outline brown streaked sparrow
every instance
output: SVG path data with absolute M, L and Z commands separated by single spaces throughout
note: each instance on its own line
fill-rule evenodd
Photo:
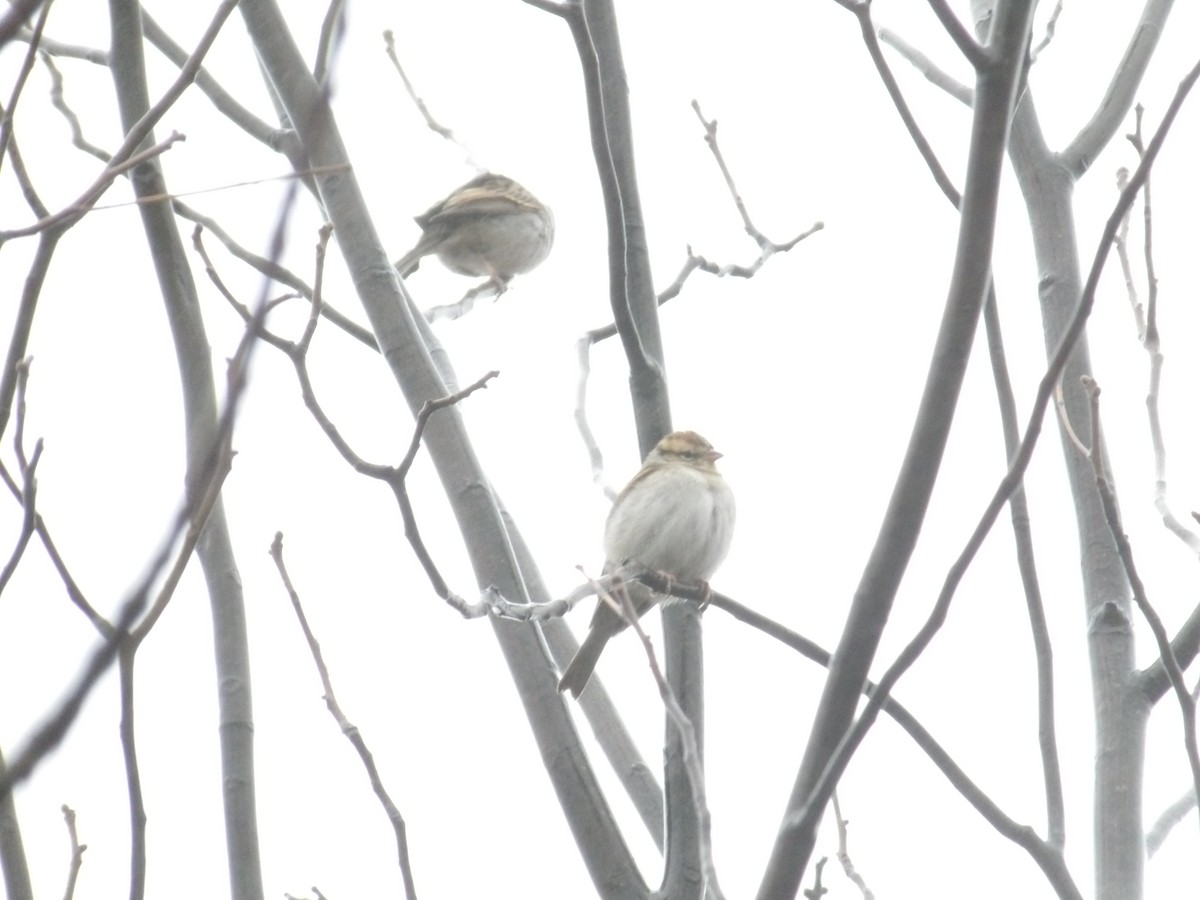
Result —
M 735 521 L 735 503 L 733 493 L 713 463 L 722 456 L 702 437 L 691 430 L 668 434 L 655 446 L 636 475 L 618 495 L 608 517 L 605 530 L 606 575 L 629 562 L 688 583 L 707 582 L 728 553 Z M 564 672 L 557 688 L 578 697 L 585 687 L 608 640 L 626 627 L 625 619 L 603 600 L 599 601 L 586 638 Z M 625 584 L 639 617 L 656 602 L 670 602 L 672 598 L 653 592 L 641 584 Z
M 394 264 L 405 278 L 415 271 L 424 255 L 436 254 L 446 267 L 456 273 L 475 277 L 488 276 L 502 289 L 514 275 L 529 272 L 545 259 L 553 245 L 554 223 L 550 210 L 521 185 L 504 176 L 484 172 L 414 219 L 424 232 L 416 246 Z

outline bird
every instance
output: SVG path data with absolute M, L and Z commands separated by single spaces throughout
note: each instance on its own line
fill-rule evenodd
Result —
M 422 258 L 434 253 L 451 272 L 475 277 L 488 276 L 502 291 L 514 275 L 528 273 L 546 258 L 553 244 L 554 220 L 550 209 L 513 179 L 485 171 L 415 218 L 423 233 L 415 246 L 393 264 L 405 279 L 417 269 Z
M 733 534 L 736 510 L 733 492 L 714 465 L 723 456 L 705 439 L 694 431 L 677 431 L 662 438 L 646 458 L 642 467 L 618 495 L 608 516 L 604 532 L 605 575 L 629 563 L 684 582 L 706 584 L 728 553 Z M 587 684 L 607 641 L 626 627 L 626 620 L 602 598 L 598 603 L 586 638 L 562 674 L 557 690 L 578 697 Z M 619 589 L 628 589 L 639 618 L 656 602 L 671 602 L 669 598 L 639 584 L 628 584 Z

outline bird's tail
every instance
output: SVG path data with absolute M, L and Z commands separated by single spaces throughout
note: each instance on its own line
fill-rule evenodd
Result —
M 586 686 L 597 664 L 599 658 L 610 636 L 593 628 L 589 633 L 562 675 L 557 688 L 561 692 L 570 691 L 574 697 L 578 698 Z
M 402 277 L 407 278 L 418 269 L 421 259 L 424 254 L 418 245 L 394 263 L 395 268 L 397 269 Z

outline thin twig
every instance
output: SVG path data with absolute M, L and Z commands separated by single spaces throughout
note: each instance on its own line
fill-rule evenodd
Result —
M 1121 225 L 1114 242 L 1117 255 L 1121 268 L 1126 288 L 1127 297 L 1134 319 L 1139 343 L 1145 341 L 1146 325 L 1144 311 L 1135 282 L 1128 249 L 1128 237 L 1130 220 L 1132 213 L 1132 207 L 1122 219 Z M 1128 184 L 1129 170 L 1125 167 L 1119 167 L 1116 174 L 1117 192 L 1123 191 Z
M 36 25 L 32 33 L 26 53 L 14 82 L 7 105 L 2 110 L 3 114 L 0 118 L 0 165 L 6 155 L 7 148 L 12 131 L 16 108 L 33 66 L 37 50 L 52 3 L 51 0 L 47 0 L 41 11 Z
M 1107 476 L 1101 454 L 1099 386 L 1093 378 L 1084 376 L 1083 385 L 1089 397 L 1092 422 L 1092 447 L 1091 461 L 1096 485 L 1108 527 L 1115 543 L 1136 603 L 1150 628 L 1159 650 L 1159 660 L 1163 665 L 1179 702 L 1182 716 L 1184 746 L 1192 773 L 1194 790 L 1200 797 L 1200 747 L 1197 742 L 1196 725 L 1196 702 L 1185 685 L 1181 668 L 1161 619 L 1148 598 L 1134 559 L 1132 547 L 1124 531 L 1112 487 Z
M 929 57 L 896 33 L 886 28 L 878 29 L 878 39 L 894 48 L 906 61 L 932 84 L 967 106 L 973 105 L 974 89 L 969 85 L 956 79 L 932 61 Z
M 257 336 L 264 329 L 264 320 L 271 306 L 266 294 L 261 293 L 257 308 L 251 316 L 235 353 L 229 363 L 227 374 L 228 394 L 226 409 L 219 420 L 214 441 L 209 451 L 209 467 L 205 468 L 188 520 L 182 543 L 147 613 L 130 632 L 127 638 L 125 652 L 133 653 L 150 632 L 170 602 L 219 498 L 224 481 L 232 466 L 232 413 L 245 389 L 248 360 Z
M 313 893 L 313 898 L 301 898 L 286 892 L 284 893 L 285 900 L 328 900 L 323 893 L 314 885 L 311 889 Z
M 389 29 L 383 32 L 386 52 L 402 81 L 406 92 L 429 129 L 444 139 L 454 144 L 463 151 L 466 163 L 478 172 L 484 170 L 475 159 L 472 150 L 458 139 L 452 129 L 442 125 L 436 120 L 423 99 L 417 93 L 399 60 L 395 45 L 395 39 L 393 31 Z
M 79 843 L 75 811 L 64 803 L 61 808 L 67 828 L 71 847 L 71 857 L 68 870 L 67 883 L 64 892 L 64 900 L 72 900 L 82 864 L 83 853 L 88 849 L 88 845 Z
M 979 44 L 950 8 L 946 0 L 928 0 L 929 5 L 951 38 L 976 71 L 982 71 L 991 65 L 991 57 L 987 50 Z
M 1050 45 L 1055 34 L 1057 24 L 1064 8 L 1063 0 L 1057 0 L 1054 8 L 1046 24 L 1043 36 L 1036 46 L 1031 49 L 1030 54 L 1030 64 L 1036 62 L 1041 53 Z
M 232 431 L 219 432 L 219 439 L 214 448 L 215 456 L 212 473 L 202 482 L 203 488 L 187 524 L 182 543 L 172 565 L 168 571 L 148 612 L 128 636 L 128 645 L 134 649 L 145 639 L 172 598 L 212 512 L 220 496 L 224 481 L 232 467 L 233 453 L 230 443 Z
M 66 100 L 64 79 L 51 54 L 42 51 L 40 58 L 48 72 L 51 80 L 50 97 L 52 105 L 66 120 L 71 133 L 73 145 L 106 164 L 111 161 L 111 154 L 87 140 L 83 133 L 81 121 Z
M 0 17 L 0 48 L 6 43 L 22 28 L 23 24 L 45 0 L 13 0 Z
M 1151 192 L 1152 180 L 1148 175 L 1142 188 L 1144 236 L 1144 259 L 1147 285 L 1146 342 L 1156 350 L 1159 344 L 1157 316 L 1158 280 L 1156 275 L 1153 252 L 1153 222 Z M 1142 134 L 1142 125 L 1144 113 L 1144 106 L 1138 102 L 1135 107 L 1135 132 L 1129 138 L 1140 158 L 1144 156 L 1145 150 Z
M 49 37 L 44 36 L 39 43 L 39 49 L 54 56 L 78 60 L 101 66 L 108 66 L 110 55 L 107 49 L 65 43 Z M 27 28 L 23 28 L 13 37 L 17 40 L 29 42 L 32 37 L 32 32 Z
M 254 318 L 252 311 L 234 295 L 226 285 L 212 261 L 203 242 L 203 227 L 198 225 L 193 229 L 192 240 L 193 248 L 204 264 L 206 275 L 217 290 L 238 314 L 246 325 L 250 325 Z M 286 351 L 292 344 L 288 340 L 272 333 L 263 322 L 256 336 L 279 349 Z M 298 294 L 290 294 L 268 301 L 268 310 L 273 309 L 287 300 L 299 296 Z
M 1161 847 L 1175 826 L 1184 820 L 1193 808 L 1197 806 L 1197 793 L 1194 787 L 1189 787 L 1171 804 L 1159 815 L 1154 824 L 1147 832 L 1145 841 L 1147 857 L 1153 857 Z
M 755 242 L 759 248 L 759 257 L 749 267 L 715 267 L 710 262 L 696 267 L 717 275 L 736 274 L 741 277 L 752 277 L 770 257 L 777 253 L 789 251 L 803 240 L 825 227 L 820 221 L 790 240 L 781 244 L 768 239 L 754 223 L 721 150 L 717 137 L 717 121 L 705 119 L 697 99 L 692 99 L 691 106 L 704 129 L 704 139 L 712 154 L 740 217 L 745 231 Z M 693 254 L 689 246 L 689 258 Z
M 211 218 L 203 215 L 180 201 L 175 201 L 173 208 L 177 214 L 199 225 L 216 236 L 234 257 L 246 263 L 266 277 L 292 289 L 311 303 L 314 289 L 301 278 L 277 262 L 250 252 L 237 242 Z M 378 346 L 372 332 L 329 305 L 326 299 L 320 305 L 321 315 L 354 339 L 373 350 L 378 351 Z M 244 306 L 234 303 L 234 309 L 245 310 Z
M 874 895 L 867 885 L 865 880 L 857 870 L 848 852 L 848 831 L 849 821 L 843 817 L 837 792 L 834 791 L 831 798 L 837 827 L 838 839 L 838 859 L 847 877 L 859 888 L 864 900 L 874 900 Z
M 1010 496 L 1009 505 L 1018 565 L 1035 654 L 1039 752 L 1041 757 L 1046 805 L 1046 841 L 1061 853 L 1066 844 L 1066 819 L 1061 764 L 1057 745 L 1053 651 L 1039 580 L 1028 502 L 1023 484 Z M 1020 434 L 1015 396 L 1007 364 L 994 281 L 984 307 L 985 330 L 1000 414 L 1006 457 L 1011 458 L 1019 448 Z
M 68 215 L 59 225 L 71 224 L 84 214 L 120 173 L 128 168 L 131 161 L 143 155 L 138 150 L 161 118 L 174 104 L 195 78 L 204 59 L 224 24 L 237 5 L 238 0 L 222 0 L 191 56 L 181 67 L 176 79 L 163 95 L 127 132 L 124 140 L 99 178 L 77 203 L 81 209 Z M 160 146 L 158 153 L 183 136 L 174 135 Z M 0 241 L 17 234 L 0 233 Z M 145 150 L 147 160 L 157 153 Z M 35 232 L 41 226 L 34 226 Z
M 71 574 L 56 546 L 40 513 L 34 512 L 34 528 L 51 562 L 63 583 L 71 602 L 80 609 L 97 630 L 107 627 L 107 623 L 88 601 Z M 23 503 L 24 492 L 4 465 L 0 462 L 0 479 L 8 489 L 10 493 L 18 502 Z
M 517 621 L 533 621 L 562 615 L 585 597 L 613 592 L 616 582 L 636 580 L 656 592 L 720 609 L 821 666 L 828 667 L 833 656 L 828 650 L 770 618 L 705 585 L 694 585 L 665 577 L 662 573 L 626 566 L 606 576 L 583 583 L 567 596 L 544 604 L 510 604 L 493 588 L 480 603 L 491 602 L 492 614 Z M 964 771 L 910 711 L 892 697 L 883 700 L 883 709 L 909 736 L 968 803 L 1002 836 L 1023 848 L 1040 867 L 1060 883 L 1071 882 L 1060 851 L 1040 838 L 1033 829 L 1012 819 Z M 874 697 L 878 690 L 877 683 L 868 681 L 861 691 L 866 697 Z M 1078 890 L 1066 891 L 1065 896 L 1078 896 Z
M 396 70 L 409 97 L 429 128 L 441 137 L 451 142 L 458 143 L 453 131 L 449 128 L 440 124 L 433 116 L 423 98 L 418 95 L 412 83 L 399 60 L 395 46 L 395 34 L 390 28 L 383 32 L 386 53 Z
M 323 18 L 318 43 L 317 51 L 313 69 L 315 81 L 326 88 L 326 80 L 331 69 L 331 55 L 334 49 L 340 46 L 344 38 L 345 23 L 345 0 L 331 0 Z
M 1062 373 L 1060 373 L 1059 378 L 1054 387 L 1054 397 L 1055 411 L 1064 434 L 1079 453 L 1084 457 L 1088 455 L 1089 449 L 1085 442 L 1081 439 L 1070 420 L 1062 382 Z
M 1027 512 L 1023 494 L 1018 487 L 1010 499 L 1013 526 L 1018 548 L 1018 559 L 1036 652 L 1038 680 L 1039 740 L 1044 770 L 1050 847 L 1061 850 L 1065 836 L 1060 769 L 1054 732 L 1052 655 L 1039 590 Z M 880 38 L 894 45 L 935 83 L 970 103 L 973 98 L 973 90 L 953 81 L 924 56 L 893 35 L 883 32 L 877 33 L 871 20 L 871 8 L 869 3 L 843 4 L 858 17 L 864 43 L 893 102 L 935 180 L 948 200 L 957 208 L 961 203 L 961 194 L 951 181 L 916 122 L 879 47 Z M 989 350 L 1004 427 L 1006 450 L 1010 457 L 1015 453 L 1018 440 L 1014 401 L 1005 361 L 994 287 L 989 285 L 984 311 Z M 1043 842 L 1033 841 L 1028 844 L 1033 854 L 1054 855 Z M 1055 864 L 1062 864 L 1060 855 Z
M 765 236 L 754 223 L 724 157 L 717 140 L 717 121 L 705 119 L 698 102 L 694 98 L 691 105 L 705 131 L 704 138 L 714 158 L 740 217 L 745 231 L 755 242 L 759 251 L 757 257 L 748 265 L 729 264 L 720 265 L 694 253 L 692 246 L 687 245 L 687 258 L 675 280 L 657 296 L 656 301 L 659 307 L 678 296 L 692 274 L 698 270 L 722 279 L 727 276 L 748 279 L 754 277 L 766 262 L 776 254 L 788 252 L 801 242 L 824 229 L 824 223 L 819 221 L 786 242 L 776 243 Z M 591 463 L 593 480 L 611 501 L 617 494 L 606 478 L 602 452 L 589 423 L 586 404 L 590 370 L 590 347 L 619 334 L 617 320 L 590 330 L 577 341 L 578 368 L 574 419 Z
M 913 142 L 938 186 L 957 208 L 961 202 L 961 196 L 933 150 L 932 146 L 917 122 L 882 51 L 878 35 L 871 16 L 871 3 L 861 3 L 852 8 L 858 20 L 864 44 L 882 82 Z
M 405 527 L 405 535 L 438 596 L 465 616 L 482 615 L 489 611 L 488 604 L 470 604 L 449 588 L 423 541 L 407 490 L 406 477 L 418 451 L 426 423 L 433 413 L 459 402 L 482 388 L 500 373 L 493 370 L 465 388 L 446 397 L 427 401 L 419 412 L 408 451 L 398 467 L 365 461 L 348 443 L 319 402 L 308 371 L 307 354 L 323 305 L 322 292 L 325 247 L 332 231 L 326 227 L 321 230 L 316 251 L 316 277 L 312 291 L 312 307 L 301 340 L 294 342 L 270 333 L 259 323 L 257 335 L 286 355 L 292 363 L 299 383 L 304 404 L 335 449 L 356 472 L 387 483 L 397 500 Z M 240 314 L 245 308 L 224 285 L 203 248 L 197 230 L 194 239 L 214 283 Z
M 492 370 L 462 390 L 442 398 L 425 401 L 417 417 L 409 450 L 400 466 L 387 468 L 373 477 L 380 477 L 388 484 L 397 500 L 404 525 L 406 537 L 438 596 L 453 608 L 461 612 L 468 605 L 460 595 L 450 590 L 423 542 L 407 489 L 407 476 L 419 447 L 428 418 L 435 412 L 456 404 L 478 390 L 485 388 L 488 382 L 499 375 L 498 371 Z
M 293 159 L 295 172 L 225 183 L 217 186 L 172 193 L 141 196 L 129 201 L 111 204 L 93 203 L 92 210 L 121 208 L 132 205 L 171 201 L 176 214 L 205 227 L 216 235 L 233 255 L 248 263 L 264 275 L 292 287 L 307 299 L 311 297 L 311 288 L 278 263 L 245 250 L 211 219 L 200 214 L 182 202 L 180 198 L 279 181 L 301 178 L 307 186 L 313 176 L 348 170 L 348 165 L 309 167 L 296 164 L 302 156 L 289 145 L 294 136 L 290 131 L 271 129 L 261 122 L 245 123 L 241 120 L 251 115 L 228 97 L 201 68 L 197 73 L 197 82 L 209 95 L 217 109 L 248 132 Z M 65 99 L 62 77 L 48 52 L 41 56 L 52 76 L 51 101 L 66 120 L 71 131 L 73 144 L 105 162 L 111 161 L 112 155 L 87 141 L 82 132 L 78 117 Z M 326 304 L 322 309 L 328 319 L 356 339 L 375 350 L 377 346 L 370 331 Z M 188 55 L 164 34 L 148 15 L 143 14 L 148 38 L 161 44 L 168 56 L 179 65 L 186 64 Z M 49 212 L 41 208 L 37 213 L 40 218 L 49 217 Z M 249 313 L 242 317 L 248 321 Z M 107 55 L 102 60 L 107 65 Z
M 1070 321 L 1039 385 L 1021 446 L 963 550 L 948 574 L 936 603 L 926 622 L 881 679 L 879 690 L 868 702 L 858 719 L 843 737 L 819 779 L 807 803 L 791 817 L 795 824 L 822 805 L 877 716 L 883 701 L 903 674 L 922 653 L 944 622 L 952 599 L 962 578 L 1007 499 L 1019 484 L 1028 465 L 1041 430 L 1043 417 L 1055 384 L 1091 312 L 1099 279 L 1121 220 L 1132 203 L 1160 150 L 1183 104 L 1200 75 L 1200 63 L 1196 63 L 1181 82 L 1163 120 L 1147 148 L 1147 152 L 1118 201 L 1103 230 L 1086 283 Z
M 136 623 L 150 603 L 150 591 L 170 562 L 179 536 L 184 533 L 168 583 L 174 585 L 194 547 L 208 513 L 216 502 L 230 459 L 229 444 L 236 415 L 245 389 L 247 366 L 255 344 L 252 338 L 255 328 L 250 326 L 246 331 L 231 361 L 225 407 L 215 429 L 215 436 L 207 458 L 195 471 L 195 477 L 165 537 L 142 577 L 119 607 L 115 621 L 103 623 L 102 640 L 83 663 L 74 684 L 60 701 L 57 708 L 30 736 L 0 780 L 0 795 L 5 794 L 30 775 L 39 762 L 63 741 L 95 685 L 130 641 Z M 156 605 L 162 606 L 167 589 L 164 584 Z M 265 313 L 265 303 L 260 303 L 259 317 Z
M 637 565 L 626 565 L 598 578 L 590 578 L 563 597 L 540 603 L 519 603 L 510 601 L 493 587 L 485 590 L 479 602 L 463 613 L 466 618 L 476 618 L 485 614 L 518 622 L 539 622 L 561 617 L 569 612 L 582 601 L 593 596 L 601 597 L 616 590 L 617 585 L 623 582 L 638 581 L 649 586 L 658 593 L 703 603 L 708 595 L 706 585 L 691 584 L 673 579 L 667 579 L 660 573 L 645 569 Z
M 257 116 L 234 98 L 208 70 L 201 66 L 196 69 L 194 84 L 216 110 L 243 132 L 271 150 L 283 155 L 297 173 L 302 173 L 307 164 L 306 154 L 294 129 L 275 125 Z M 189 55 L 157 22 L 143 7 L 142 20 L 145 39 L 175 65 L 181 68 L 188 63 Z M 305 177 L 305 187 L 315 192 L 313 180 Z M 61 53 L 62 48 L 56 46 L 47 48 L 50 52 Z M 108 66 L 106 53 L 101 61 Z
M 821 900 L 828 893 L 828 889 L 823 886 L 822 881 L 824 868 L 828 861 L 828 857 L 822 857 L 816 863 L 814 867 L 814 883 L 812 888 L 808 888 L 803 891 L 805 900 Z
M 181 133 L 173 132 L 169 137 L 152 147 L 124 158 L 118 162 L 110 162 L 93 183 L 70 205 L 28 226 L 0 232 L 0 243 L 16 238 L 33 235 L 48 229 L 72 224 L 88 212 L 116 178 L 125 172 L 160 155 L 178 142 L 187 139 Z
M 823 223 L 818 222 L 812 228 L 784 244 L 778 244 L 768 239 L 754 223 L 721 150 L 717 137 L 718 121 L 705 119 L 697 99 L 692 99 L 691 106 L 705 131 L 704 139 L 714 158 L 741 219 L 745 231 L 756 243 L 760 249 L 760 259 L 751 267 L 754 272 L 774 253 L 789 250 L 810 234 L 823 228 Z
M 584 71 L 584 86 L 592 146 L 604 202 L 608 242 L 610 304 L 617 333 L 620 337 L 633 384 L 658 381 L 665 396 L 665 386 L 661 385 L 662 373 L 654 353 L 648 350 L 633 308 L 632 291 L 639 289 L 630 278 L 630 240 L 629 227 L 639 225 L 626 215 L 626 195 L 634 186 L 626 183 L 614 155 L 614 139 L 609 129 L 612 118 L 606 110 L 606 90 L 602 78 L 604 72 L 584 7 L 580 3 L 566 7 L 564 19 L 571 31 Z
M 659 664 L 651 641 L 641 624 L 640 619 L 624 584 L 619 584 L 614 592 L 605 591 L 594 585 L 601 602 L 607 603 L 615 609 L 638 636 L 642 644 L 668 718 L 678 731 L 681 740 L 683 763 L 690 786 L 698 828 L 698 842 L 697 853 L 703 876 L 704 896 L 713 900 L 724 900 L 724 895 L 720 888 L 712 855 L 711 833 L 712 819 L 707 803 L 704 771 L 694 726 L 684 711 Z
M 573 414 L 575 423 L 589 457 L 593 481 L 610 501 L 615 501 L 618 492 L 607 479 L 603 456 L 587 415 L 587 394 L 591 371 L 590 356 L 590 347 L 597 339 L 593 336 L 596 332 L 590 332 L 577 340 L 576 347 L 578 366 L 577 372 L 575 404 Z M 615 334 L 615 326 L 611 332 Z
M 1143 252 L 1147 286 L 1146 320 L 1139 337 L 1148 357 L 1149 375 L 1146 402 L 1149 429 L 1155 466 L 1154 504 L 1168 530 L 1185 543 L 1194 554 L 1200 556 L 1200 535 L 1186 526 L 1172 510 L 1167 493 L 1167 457 L 1160 402 L 1164 358 L 1158 322 L 1158 287 L 1153 250 L 1153 222 L 1151 192 L 1151 181 L 1148 176 L 1142 190 L 1144 235 Z M 1135 108 L 1135 131 L 1128 138 L 1140 157 L 1145 153 L 1142 131 L 1144 108 L 1140 103 Z M 1118 251 L 1124 250 L 1123 243 L 1118 243 Z M 1127 274 L 1127 286 L 1131 277 Z
M 15 136 L 11 136 L 7 150 L 7 154 L 22 194 L 34 216 L 40 218 L 50 215 L 49 210 L 41 199 L 33 183 L 18 146 Z
M 7 586 L 22 558 L 36 526 L 36 495 L 37 491 L 36 470 L 44 446 L 40 439 L 36 442 L 33 454 L 27 457 L 24 447 L 24 427 L 26 411 L 26 392 L 31 359 L 27 358 L 17 366 L 17 386 L 14 437 L 14 448 L 23 484 L 20 495 L 23 510 L 22 525 L 12 553 L 0 573 L 0 595 Z
M 412 872 L 404 818 L 387 791 L 374 761 L 373 755 L 359 729 L 345 715 L 336 698 L 330 675 L 317 639 L 310 626 L 283 559 L 283 533 L 277 532 L 270 548 L 270 554 L 275 564 L 307 643 L 322 684 L 324 700 L 329 711 L 342 733 L 355 749 L 365 769 L 373 791 L 379 800 L 393 828 L 399 864 L 406 897 L 413 900 L 417 897 Z

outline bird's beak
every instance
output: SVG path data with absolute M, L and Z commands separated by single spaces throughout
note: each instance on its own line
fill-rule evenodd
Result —
M 703 455 L 703 458 L 711 462 L 714 462 L 723 457 L 723 454 L 715 450 L 711 450 Z

